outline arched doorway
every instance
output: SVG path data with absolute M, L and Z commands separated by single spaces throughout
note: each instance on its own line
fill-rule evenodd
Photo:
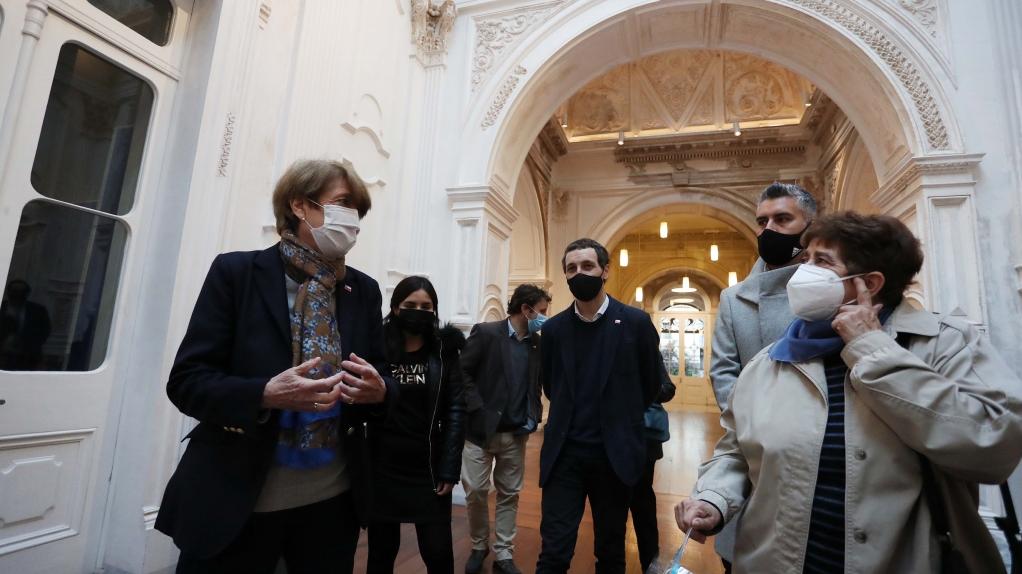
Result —
M 545 4 L 523 37 L 500 61 L 488 61 L 479 77 L 467 118 L 461 125 L 461 151 L 451 169 L 457 184 L 448 187 L 449 203 L 455 211 L 486 201 L 471 220 L 458 217 L 459 235 L 455 248 L 459 260 L 473 253 L 498 252 L 507 241 L 488 231 L 496 227 L 511 227 L 518 213 L 513 208 L 515 185 L 537 134 L 569 97 L 595 77 L 628 62 L 669 50 L 722 50 L 759 56 L 804 76 L 834 100 L 853 125 L 864 149 L 847 166 L 872 165 L 877 185 L 867 198 L 837 191 L 871 186 L 847 183 L 856 177 L 836 170 L 824 191 L 842 206 L 861 207 L 864 203 L 905 220 L 927 243 L 927 267 L 921 277 L 920 298 L 928 308 L 948 311 L 959 309 L 977 324 L 986 322 L 981 283 L 967 280 L 961 288 L 935 291 L 936 279 L 958 273 L 962 259 L 979 271 L 973 208 L 974 169 L 981 156 L 963 154 L 957 120 L 940 87 L 947 84 L 947 69 L 912 55 L 926 49 L 916 38 L 888 25 L 856 1 L 820 3 L 803 0 L 756 2 L 628 1 L 579 5 Z M 457 285 L 465 302 L 456 321 L 468 323 L 478 316 L 484 286 L 507 284 L 506 270 L 490 269 Z M 712 190 L 689 189 L 701 203 L 747 221 L 753 206 L 713 195 Z M 937 218 L 969 232 L 970 240 L 945 250 L 955 239 L 929 229 Z M 676 202 L 669 189 L 647 192 L 631 201 Z M 558 207 L 557 189 L 538 192 L 547 209 L 547 222 Z M 606 217 L 583 228 L 605 236 L 615 218 Z M 550 257 L 550 280 L 558 269 Z

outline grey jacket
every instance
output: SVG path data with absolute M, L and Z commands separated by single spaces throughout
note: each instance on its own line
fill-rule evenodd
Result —
M 789 308 L 786 287 L 788 281 L 798 267 L 794 265 L 768 271 L 763 260 L 759 258 L 748 276 L 743 282 L 722 291 L 713 339 L 710 372 L 711 382 L 718 405 L 722 411 L 726 409 L 731 392 L 743 368 L 763 349 L 781 337 L 794 318 Z M 723 559 L 733 562 L 736 530 L 739 521 L 736 517 L 715 538 L 715 550 Z
M 722 291 L 713 339 L 710 378 L 718 405 L 723 410 L 727 405 L 729 395 L 742 369 L 758 352 L 781 337 L 794 318 L 789 308 L 786 289 L 787 282 L 797 269 L 797 265 L 767 271 L 764 263 L 760 258 L 744 281 Z
M 939 553 L 921 477 L 921 454 L 932 465 L 957 547 L 965 553 L 970 572 L 1004 572 L 996 547 L 977 512 L 977 483 L 998 483 L 1010 475 L 1022 456 L 1022 383 L 975 327 L 954 318 L 915 310 L 903 302 L 880 331 L 869 332 L 846 344 L 840 356 L 849 367 L 845 389 L 846 494 L 845 574 L 940 572 Z M 732 392 L 721 420 L 726 433 L 716 446 L 713 457 L 701 466 L 693 497 L 716 505 L 728 522 L 743 508 L 733 572 L 802 573 L 816 479 L 827 416 L 827 385 L 821 358 L 801 363 L 774 362 L 765 351 L 747 365 Z M 905 349 L 896 340 L 899 333 L 910 335 Z

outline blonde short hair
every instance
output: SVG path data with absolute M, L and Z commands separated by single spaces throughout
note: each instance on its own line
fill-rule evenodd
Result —
M 365 185 L 354 169 L 334 160 L 299 160 L 292 164 L 277 182 L 272 197 L 272 202 L 278 234 L 286 230 L 296 231 L 299 221 L 292 211 L 291 202 L 296 199 L 316 200 L 328 187 L 339 179 L 343 181 L 350 192 L 351 206 L 357 210 L 360 219 L 371 209 L 371 200 Z

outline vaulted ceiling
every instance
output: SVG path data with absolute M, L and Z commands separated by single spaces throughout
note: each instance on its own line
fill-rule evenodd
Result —
M 678 50 L 650 56 L 615 68 L 590 82 L 569 99 L 558 115 L 566 136 L 570 142 L 617 139 L 621 131 L 627 137 L 684 135 L 731 130 L 734 121 L 740 122 L 740 128 L 794 125 L 801 122 L 815 87 L 801 76 L 776 64 L 752 55 L 725 51 L 697 50 Z

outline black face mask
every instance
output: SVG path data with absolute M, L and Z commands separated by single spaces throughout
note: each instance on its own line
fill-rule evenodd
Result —
M 418 309 L 400 309 L 398 314 L 394 314 L 392 319 L 399 328 L 413 334 L 424 336 L 431 334 L 436 326 L 436 316 L 434 312 Z
M 577 300 L 585 302 L 591 301 L 598 295 L 602 288 L 604 281 L 602 277 L 589 275 L 580 272 L 567 281 L 570 290 L 572 294 Z
M 758 250 L 760 257 L 770 266 L 782 266 L 788 263 L 803 250 L 801 243 L 801 238 L 805 230 L 796 234 L 784 234 L 768 229 L 764 229 L 758 238 Z

